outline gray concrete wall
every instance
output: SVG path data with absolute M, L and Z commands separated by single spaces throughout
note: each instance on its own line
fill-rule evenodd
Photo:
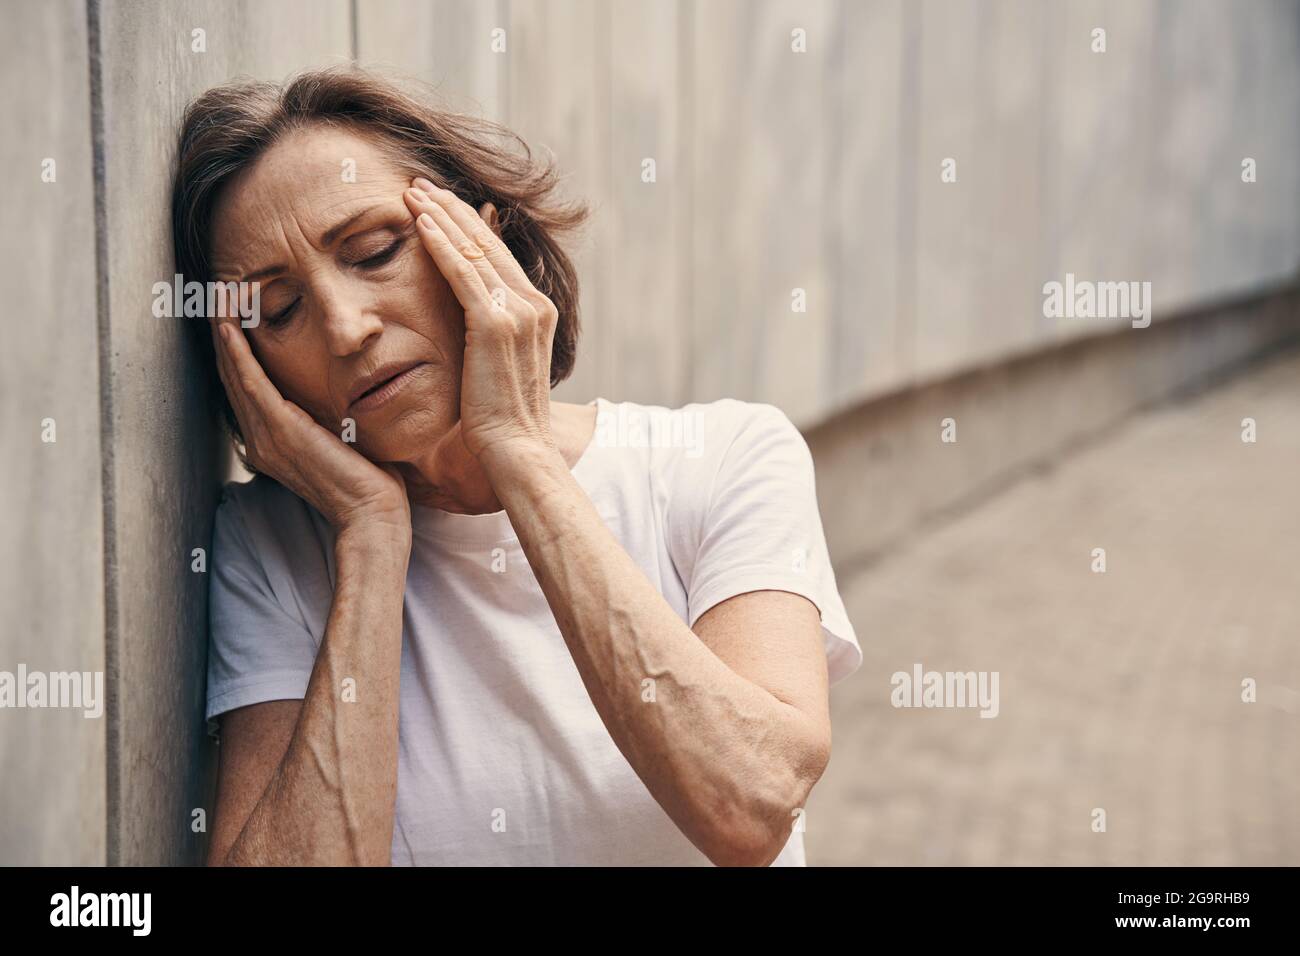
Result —
M 1043 318 L 1042 284 L 1071 272 L 1081 279 L 1151 281 L 1157 322 L 1211 297 L 1246 293 L 1295 274 L 1300 258 L 1300 6 L 1281 0 L 918 0 L 712 0 L 708 2 L 553 0 L 358 0 L 358 53 L 362 64 L 401 71 L 438 85 L 450 103 L 506 123 L 559 157 L 571 194 L 592 200 L 598 214 L 578 252 L 584 283 L 585 336 L 574 378 L 559 395 L 674 403 L 728 395 L 778 404 L 804 427 L 870 398 L 1123 323 Z M 657 183 L 641 182 L 641 160 L 656 159 Z M 795 287 L 807 290 L 807 313 L 790 311 Z M 1245 156 L 1257 161 L 1257 183 L 1240 180 Z M 957 162 L 957 182 L 940 182 L 940 162 Z M 493 28 L 506 30 L 506 52 L 489 49 Z M 806 31 L 807 53 L 791 52 L 794 29 Z M 1106 30 L 1106 52 L 1092 52 L 1094 28 Z
M 920 387 L 904 388 L 837 415 L 805 433 L 816 462 L 819 503 L 825 515 L 829 553 L 838 573 L 843 575 L 893 553 L 931 526 L 999 491 L 1028 469 L 1041 467 L 1105 434 L 1130 415 L 1153 404 L 1204 387 L 1226 371 L 1300 340 L 1300 283 L 1245 300 L 1217 303 L 1136 334 L 1124 330 L 1071 340 L 1008 360 L 993 362 Z M 944 425 L 953 421 L 952 441 L 944 441 Z
M 181 320 L 154 318 L 152 284 L 172 279 L 168 197 L 178 121 L 186 104 L 201 91 L 237 75 L 279 79 L 300 68 L 349 62 L 353 45 L 349 2 L 146 3 L 93 2 L 16 5 L 3 36 L 4 108 L 15 111 L 18 135 L 4 138 L 5 179 L 4 286 L 15 316 L 29 317 L 3 351 L 5 443 L 15 451 L 0 477 L 14 525 L 0 554 L 0 668 L 106 670 L 108 709 L 99 721 L 63 710 L 0 711 L 0 862 L 148 864 L 201 860 L 207 834 L 194 830 L 195 809 L 210 815 L 216 749 L 205 735 L 206 575 L 191 571 L 192 549 L 209 547 L 211 520 L 226 454 L 205 413 L 200 371 Z M 57 158 L 57 184 L 41 183 L 40 162 L 46 155 Z M 57 419 L 56 444 L 40 443 L 43 418 Z M 203 51 L 194 49 L 198 29 L 205 31 Z
M 206 575 L 190 571 L 192 548 L 208 546 L 222 459 L 217 437 L 204 427 L 200 371 L 180 319 L 156 319 L 151 312 L 153 283 L 173 274 L 168 206 L 175 137 L 182 110 L 195 95 L 238 74 L 277 79 L 300 68 L 348 61 L 351 49 L 350 10 L 347 2 L 248 3 L 104 4 L 99 12 L 104 170 L 101 184 L 106 210 L 109 340 L 107 434 L 114 447 L 107 491 L 112 503 L 114 613 L 107 620 L 108 657 L 116 703 L 109 727 L 108 841 L 111 861 L 127 865 L 200 860 L 207 838 L 191 828 L 193 809 L 210 811 L 213 747 L 205 735 Z M 193 30 L 205 29 L 206 52 L 193 50 Z
M 506 122 L 560 161 L 567 193 L 592 201 L 595 218 L 575 253 L 582 274 L 586 332 L 576 373 L 559 395 L 676 403 L 727 396 L 777 403 L 812 433 L 824 456 L 837 555 L 860 556 L 876 545 L 875 516 L 836 475 L 858 476 L 864 438 L 841 414 L 871 400 L 962 380 L 961 375 L 1118 326 L 1043 320 L 1041 285 L 1070 271 L 1084 279 L 1152 281 L 1159 323 L 1207 300 L 1244 294 L 1295 274 L 1300 246 L 1300 7 L 1282 0 L 1160 2 L 905 0 L 678 0 L 296 0 L 159 3 L 65 0 L 8 6 L 0 53 L 6 126 L 0 269 L 12 330 L 0 355 L 0 418 L 10 455 L 0 479 L 9 510 L 0 558 L 0 669 L 105 670 L 109 695 L 103 718 L 86 721 L 78 711 L 0 710 L 0 862 L 197 862 L 206 838 L 192 829 L 195 809 L 210 811 L 215 750 L 204 734 L 205 578 L 190 571 L 191 549 L 206 546 L 225 455 L 200 406 L 198 371 L 179 322 L 151 316 L 152 283 L 172 276 L 166 205 L 177 121 L 193 95 L 239 74 L 270 78 L 351 59 L 436 82 L 447 103 Z M 1171 384 L 1181 354 L 1197 375 L 1287 334 L 1286 322 L 1230 324 L 1112 340 L 1123 360 L 1089 374 Z M 919 515 L 962 490 L 943 484 L 917 497 Z M 959 471 L 976 484 L 997 472 L 976 461 Z M 940 161 L 957 159 L 958 182 L 940 183 Z M 1258 183 L 1240 181 L 1244 156 L 1257 160 Z M 1090 51 L 1092 28 L 1107 29 L 1107 52 Z M 792 289 L 806 290 L 807 312 L 791 312 Z M 41 182 L 44 158 L 57 160 L 57 180 Z M 43 419 L 55 419 L 57 441 L 41 442 Z M 805 30 L 807 53 L 791 51 L 794 29 Z M 490 49 L 495 28 L 506 30 L 506 52 Z M 656 182 L 641 181 L 644 159 L 656 161 Z
M 104 550 L 95 243 L 95 196 L 92 172 L 86 22 L 83 3 L 67 2 L 24 5 L 8 12 L 0 43 L 5 135 L 0 138 L 0 222 L 0 291 L 7 310 L 4 347 L 0 347 L 0 412 L 6 456 L 0 472 L 0 501 L 6 503 L 0 547 L 0 670 L 15 673 L 21 663 L 32 671 L 104 671 Z M 106 857 L 106 718 L 86 719 L 78 709 L 0 709 L 0 864 L 102 864 Z M 53 442 L 42 441 L 45 418 L 54 420 Z M 54 160 L 52 183 L 41 179 L 45 160 Z

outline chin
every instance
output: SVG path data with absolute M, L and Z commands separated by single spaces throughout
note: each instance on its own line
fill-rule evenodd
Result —
M 425 451 L 434 447 L 454 428 L 459 416 L 447 409 L 417 405 L 411 408 L 397 409 L 382 415 L 368 416 L 357 420 L 357 447 L 366 457 L 375 462 L 405 462 L 417 460 Z

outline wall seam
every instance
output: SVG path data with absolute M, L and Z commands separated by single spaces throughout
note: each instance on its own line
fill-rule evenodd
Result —
M 613 77 L 612 60 L 612 17 L 608 4 L 598 3 L 593 27 L 595 52 L 592 62 L 592 80 L 595 88 L 593 113 L 596 118 L 592 163 L 595 187 L 601 203 L 601 214 L 605 219 L 607 237 L 612 235 L 611 217 L 619 215 L 618 204 L 613 201 L 613 172 L 612 165 L 614 100 L 610 89 Z M 615 260 L 611 242 L 598 243 L 594 250 L 594 270 L 598 277 L 595 297 L 597 320 L 604 324 L 603 333 L 598 340 L 597 364 L 593 383 L 596 396 L 608 397 L 616 391 L 615 383 L 622 382 L 621 322 L 613 318 L 615 297 L 611 280 Z M 625 317 L 620 310 L 619 319 Z
M 107 211 L 103 71 L 101 44 L 101 0 L 87 0 L 88 55 L 94 225 L 96 321 L 98 344 L 103 560 L 106 759 L 105 797 L 106 865 L 115 867 L 121 863 L 120 832 L 120 751 L 118 735 L 120 724 L 118 665 L 118 586 L 116 544 L 112 383 L 112 364 L 107 233 Z
M 674 407 L 686 403 L 693 391 L 696 372 L 694 359 L 695 299 L 693 277 L 695 234 L 695 186 L 694 147 L 695 137 L 694 6 L 686 0 L 678 0 L 675 28 L 677 36 L 677 101 L 676 186 L 678 190 L 677 231 L 679 240 L 676 278 L 679 315 L 676 345 L 681 361 L 676 380 L 671 384 Z
M 354 67 L 359 64 L 359 0 L 349 0 L 351 61 Z
M 509 57 L 498 57 L 499 63 L 496 67 L 494 81 L 496 86 L 498 117 L 499 121 L 513 126 L 513 117 L 511 113 L 511 72 Z M 513 10 L 509 0 L 498 0 L 498 23 L 505 25 L 507 29 L 513 31 Z
M 861 368 L 855 374 L 852 368 L 860 359 L 850 351 L 847 330 L 849 321 L 843 278 L 846 273 L 843 198 L 846 191 L 846 176 L 844 165 L 845 138 L 842 131 L 848 118 L 844 94 L 844 76 L 853 66 L 847 54 L 848 16 L 839 0 L 832 7 L 832 22 L 839 25 L 831 33 L 823 61 L 822 80 L 826 85 L 823 95 L 823 127 L 827 136 L 822 157 L 823 165 L 820 235 L 824 244 L 822 260 L 833 264 L 834 275 L 829 277 L 823 292 L 829 299 L 828 314 L 829 322 L 819 358 L 821 386 L 818 403 L 822 409 L 839 407 L 852 389 L 852 383 L 860 382 L 863 377 Z
M 904 3 L 902 21 L 899 139 L 900 146 L 898 195 L 899 205 L 896 228 L 898 260 L 897 321 L 895 332 L 895 360 L 898 370 L 897 377 L 903 382 L 912 382 L 916 377 L 917 296 L 919 262 L 917 240 L 919 225 L 918 165 L 921 161 L 919 121 L 917 115 L 923 99 L 921 84 L 921 14 L 915 6 Z

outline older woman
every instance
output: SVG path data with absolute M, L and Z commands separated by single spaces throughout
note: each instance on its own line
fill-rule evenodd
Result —
M 207 717 L 220 717 L 221 761 L 210 862 L 236 864 L 803 864 L 803 806 L 830 758 L 828 686 L 862 661 L 827 558 L 807 444 L 777 408 L 728 400 L 669 409 L 596 399 L 586 405 L 551 401 L 550 391 L 573 368 L 577 330 L 577 276 L 555 237 L 584 213 L 553 201 L 554 170 L 497 138 L 501 128 L 433 109 L 365 73 L 329 71 L 301 76 L 283 88 L 252 83 L 209 90 L 186 113 L 173 204 L 178 265 L 187 280 L 260 283 L 260 322 L 213 317 L 210 340 L 231 426 L 256 479 L 227 487 L 215 519 Z

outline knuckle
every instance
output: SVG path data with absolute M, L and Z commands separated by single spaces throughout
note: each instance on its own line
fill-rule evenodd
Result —
M 555 323 L 558 319 L 558 310 L 554 303 L 546 296 L 539 292 L 530 295 L 527 300 L 535 311 L 540 321 L 549 324 Z
M 514 322 L 509 313 L 503 310 L 490 308 L 482 311 L 477 317 L 477 324 L 489 334 L 494 336 L 509 335 L 513 333 L 514 327 Z

